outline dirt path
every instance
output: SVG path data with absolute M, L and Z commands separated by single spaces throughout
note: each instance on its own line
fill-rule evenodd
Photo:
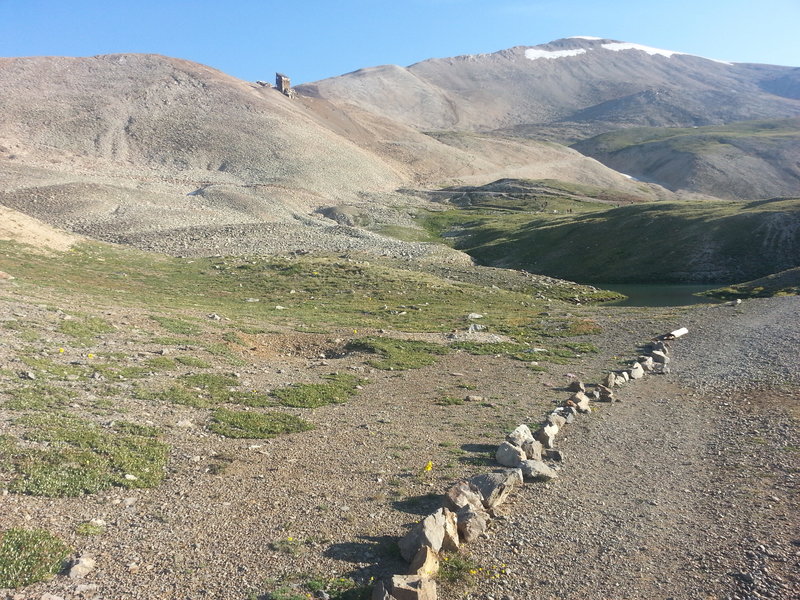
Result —
M 798 397 L 787 385 L 797 381 L 797 360 L 786 352 L 797 337 L 798 298 L 748 302 L 737 308 L 709 307 L 689 314 L 691 336 L 673 345 L 673 373 L 628 386 L 618 393 L 624 402 L 603 407 L 571 428 L 559 445 L 566 456 L 560 478 L 547 486 L 526 485 L 509 509 L 510 516 L 476 554 L 479 562 L 505 566 L 506 573 L 484 582 L 471 598 L 517 600 L 532 598 L 616 599 L 631 598 L 796 598 L 800 591 L 797 575 L 798 513 L 796 466 Z M 716 311 L 715 320 L 709 320 L 708 311 Z M 734 386 L 750 392 L 731 392 Z

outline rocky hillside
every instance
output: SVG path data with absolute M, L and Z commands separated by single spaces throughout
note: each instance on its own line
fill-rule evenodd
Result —
M 503 176 L 552 178 L 600 185 L 655 198 L 669 192 L 630 182 L 621 175 L 565 146 L 468 134 L 435 138 L 379 116 L 316 98 L 288 98 L 276 90 L 240 80 L 196 63 L 154 55 L 112 55 L 86 58 L 45 57 L 0 59 L 0 203 L 50 223 L 91 237 L 178 253 L 227 253 L 284 251 L 307 245 L 309 235 L 331 251 L 352 247 L 354 236 L 317 212 L 327 207 L 356 204 L 370 208 L 376 219 L 402 223 L 405 208 L 419 200 L 393 193 L 397 188 L 436 185 L 455 181 L 481 183 Z M 354 245 L 398 254 L 396 242 L 391 249 L 375 238 Z
M 489 54 L 427 60 L 405 68 L 392 65 L 373 67 L 298 87 L 303 95 L 342 100 L 420 129 L 496 130 L 540 136 L 549 130 L 550 137 L 574 138 L 628 126 L 689 126 L 715 124 L 751 119 L 786 117 L 800 114 L 800 103 L 797 98 L 797 70 L 788 67 L 726 63 L 695 56 L 607 39 L 574 37 L 532 47 L 517 47 Z
M 607 165 L 641 179 L 656 182 L 672 190 L 690 190 L 724 198 L 745 199 L 800 195 L 800 163 L 796 160 L 800 153 L 800 119 L 791 119 L 737 123 L 725 126 L 711 126 L 695 128 L 652 128 L 630 129 L 607 133 L 575 144 L 575 148 Z

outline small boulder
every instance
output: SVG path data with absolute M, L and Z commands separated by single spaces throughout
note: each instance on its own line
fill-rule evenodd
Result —
M 558 477 L 557 472 L 541 461 L 528 460 L 523 462 L 520 467 L 522 470 L 524 479 L 529 480 L 550 480 Z
M 574 380 L 568 385 L 567 390 L 573 392 L 585 392 L 586 388 L 584 383 L 578 380 Z
M 586 413 L 590 412 L 590 400 L 588 396 L 584 393 L 578 392 L 573 395 L 570 399 L 575 405 L 576 410 L 582 413 Z
M 464 543 L 472 543 L 486 532 L 490 518 L 489 514 L 482 509 L 476 509 L 472 507 L 466 506 L 457 515 L 457 523 L 458 531 Z
M 411 562 L 409 569 L 409 574 L 413 575 L 417 575 L 425 577 L 433 577 L 438 573 L 440 566 L 440 561 L 438 553 L 434 551 L 428 546 L 422 546 Z
M 613 388 L 616 383 L 616 374 L 610 371 L 603 380 L 602 384 L 606 387 Z
M 655 369 L 653 357 L 649 356 L 641 356 L 638 361 L 642 367 L 645 372 L 651 372 Z
M 616 375 L 615 384 L 615 386 L 619 387 L 620 386 L 624 386 L 628 381 L 628 379 L 622 375 Z
M 84 577 L 95 568 L 95 560 L 91 557 L 87 555 L 80 555 L 73 563 L 69 570 L 69 578 L 82 578 Z
M 688 330 L 686 327 L 682 327 L 673 331 L 668 334 L 671 339 L 676 339 L 681 337 L 684 335 L 688 334 Z M 737 303 L 741 303 L 741 300 L 737 300 Z
M 415 525 L 398 543 L 402 557 L 407 561 L 412 561 L 419 551 L 422 546 L 428 546 L 437 552 L 441 550 L 444 537 L 445 520 L 444 515 L 444 509 L 440 509 L 433 513 Z
M 480 475 L 471 478 L 469 481 L 475 485 L 483 496 L 485 508 L 492 509 L 504 503 L 508 498 L 516 485 L 521 484 L 523 480 L 521 471 L 517 468 L 512 468 Z
M 599 400 L 603 402 L 612 402 L 614 398 L 613 391 L 609 387 L 602 385 L 598 385 L 597 389 L 599 393 Z
M 540 442 L 544 448 L 553 448 L 555 437 L 559 430 L 559 426 L 550 423 L 546 423 L 534 433 L 534 439 Z
M 562 415 L 559 411 L 554 411 L 548 415 L 547 419 L 549 423 L 554 424 L 561 428 L 567 424 L 567 420 L 566 417 Z
M 431 578 L 414 575 L 394 575 L 391 580 L 391 585 L 390 596 L 397 600 L 437 600 L 438 595 L 435 581 Z
M 655 363 L 665 365 L 670 362 L 670 358 L 662 351 L 658 350 L 654 350 L 651 355 Z
M 443 502 L 444 507 L 456 513 L 465 507 L 471 507 L 477 509 L 482 509 L 484 504 L 482 495 L 475 485 L 465 480 L 462 480 L 453 485 L 446 493 Z
M 442 544 L 442 550 L 446 552 L 454 552 L 458 551 L 460 544 L 459 539 L 457 517 L 457 513 L 449 510 L 445 508 L 443 511 L 444 517 L 444 534 Z
M 544 449 L 553 447 L 555 442 L 555 437 L 558 431 L 557 426 L 546 424 L 535 431 L 534 434 L 535 441 L 538 441 Z
M 523 444 L 522 448 L 525 453 L 526 459 L 533 460 L 537 460 L 541 459 L 542 453 L 543 448 L 542 443 L 534 439 L 532 439 L 527 441 Z
M 505 440 L 517 446 L 522 446 L 527 441 L 533 439 L 532 433 L 529 427 L 525 424 L 521 424 L 510 433 L 507 436 Z
M 518 466 L 521 461 L 526 460 L 527 457 L 525 452 L 522 447 L 513 444 L 505 440 L 497 449 L 496 454 L 496 461 L 501 465 L 514 468 Z
M 636 380 L 643 378 L 645 373 L 643 366 L 639 362 L 635 362 L 630 370 L 630 378 Z

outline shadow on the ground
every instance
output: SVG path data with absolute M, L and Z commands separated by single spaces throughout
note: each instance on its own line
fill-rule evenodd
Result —
M 442 496 L 438 494 L 429 493 L 427 494 L 413 496 L 400 500 L 392 501 L 392 507 L 396 510 L 410 514 L 419 515 L 429 515 L 441 506 Z

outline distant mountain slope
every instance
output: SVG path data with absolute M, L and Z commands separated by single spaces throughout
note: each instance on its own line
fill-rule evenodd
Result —
M 458 182 L 481 183 L 504 176 L 553 178 L 605 186 L 651 198 L 671 195 L 665 190 L 631 181 L 594 160 L 563 146 L 522 139 L 503 139 L 466 133 L 441 140 L 375 114 L 318 98 L 287 98 L 278 91 L 240 80 L 196 63 L 162 56 L 125 54 L 82 58 L 44 57 L 0 59 L 0 203 L 60 227 L 96 238 L 152 247 L 152 240 L 166 242 L 158 248 L 215 253 L 220 245 L 208 241 L 230 235 L 224 226 L 236 225 L 251 238 L 241 246 L 266 251 L 283 249 L 291 235 L 259 234 L 257 224 L 268 222 L 287 224 L 284 229 L 301 231 L 311 222 L 320 227 L 337 225 L 317 215 L 320 208 L 358 203 L 387 218 L 404 218 L 403 206 L 419 200 L 394 193 L 399 188 Z M 170 231 L 180 238 L 178 244 L 166 239 L 162 233 Z M 225 251 L 236 252 L 236 242 L 228 240 Z M 341 229 L 329 233 L 347 237 Z
M 154 55 L 112 55 L 87 58 L 42 57 L 0 60 L 0 142 L 5 157 L 14 156 L 20 161 L 63 170 L 82 169 L 128 178 L 194 185 L 198 182 L 238 185 L 300 186 L 306 191 L 334 196 L 366 189 L 392 189 L 401 179 L 379 159 L 317 125 L 294 103 L 274 90 L 262 89 L 196 63 Z
M 496 184 L 459 192 L 451 202 L 456 208 L 427 216 L 429 227 L 484 265 L 518 268 L 584 283 L 689 282 L 739 282 L 800 266 L 800 198 L 767 200 L 747 203 L 730 201 L 633 203 L 612 208 L 593 202 L 577 202 L 573 199 L 541 196 L 532 184 L 523 184 L 515 191 L 506 181 L 503 194 L 485 192 L 496 188 Z
M 512 130 L 533 124 L 552 124 L 574 133 L 577 124 L 591 122 L 591 128 L 580 135 L 603 132 L 620 126 L 647 125 L 693 126 L 763 118 L 775 118 L 800 115 L 800 102 L 796 99 L 793 68 L 767 65 L 733 64 L 606 39 L 590 38 L 567 38 L 533 47 L 517 47 L 495 53 L 426 60 L 404 69 L 393 65 L 374 67 L 297 87 L 302 94 L 344 101 L 420 129 Z
M 800 118 L 780 120 L 745 122 L 722 126 L 711 126 L 687 129 L 669 128 L 651 128 L 629 129 L 608 133 L 576 143 L 574 147 L 582 153 L 595 158 L 607 165 L 641 179 L 655 182 L 673 190 L 690 190 L 725 198 L 752 199 L 800 195 Z

